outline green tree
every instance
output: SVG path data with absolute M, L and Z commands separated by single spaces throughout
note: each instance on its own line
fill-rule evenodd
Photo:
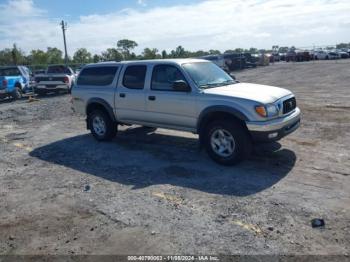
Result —
M 202 50 L 198 50 L 200 51 L 191 52 L 190 56 L 193 57 L 202 57 L 210 54 L 211 53 Z
M 48 47 L 47 50 L 46 55 L 47 53 L 47 63 L 50 64 L 59 64 L 63 63 L 63 55 L 62 51 L 55 47 Z
M 30 53 L 28 58 L 31 64 L 38 65 L 42 65 L 47 64 L 48 57 L 46 52 L 42 51 L 44 50 L 32 50 Z
M 287 53 L 289 49 L 289 47 L 279 47 L 279 48 L 278 52 L 281 53 Z
M 209 54 L 212 55 L 219 55 L 222 53 L 218 50 L 211 50 L 213 49 L 209 50 Z
M 130 59 L 130 54 L 131 50 L 135 49 L 138 45 L 135 41 L 127 39 L 121 39 L 123 40 L 119 40 L 117 43 L 118 50 L 122 53 L 124 60 L 126 60 Z
M 243 53 L 244 51 L 244 49 L 242 48 L 238 48 L 234 49 L 234 52 L 237 53 Z
M 99 55 L 95 54 L 92 59 L 93 63 L 97 63 L 101 61 L 102 61 L 102 57 Z
M 13 44 L 13 47 L 11 51 L 12 60 L 11 62 L 16 65 L 21 64 L 23 64 L 24 63 L 26 59 L 25 60 L 25 55 L 23 51 L 21 49 L 17 48 L 17 45 L 15 44 Z
M 158 53 L 158 49 L 154 48 L 150 49 L 151 48 L 145 48 L 142 54 L 143 55 L 143 59 L 156 59 L 161 57 Z
M 344 48 L 345 49 L 350 48 L 350 43 L 339 43 L 341 44 L 337 44 L 336 47 L 338 49 L 343 49 Z
M 0 51 L 0 65 L 7 65 L 12 64 L 12 50 L 10 48 L 6 48 Z
M 74 53 L 73 58 L 73 62 L 76 63 L 84 64 L 89 63 L 92 61 L 92 56 L 90 52 L 88 52 L 86 48 L 80 48 Z
M 123 56 L 117 49 L 113 48 L 110 48 L 108 49 L 102 53 L 102 60 L 105 61 L 119 61 L 123 60 Z
M 178 46 L 176 49 L 171 51 L 170 56 L 170 57 L 175 58 L 185 58 L 189 56 L 189 54 L 182 46 Z
M 257 54 L 258 53 L 258 49 L 256 48 L 251 47 L 248 51 L 249 53 L 253 54 Z
M 162 53 L 161 57 L 162 55 L 162 59 L 166 59 L 168 56 L 167 52 L 165 51 L 167 50 L 163 50 Z

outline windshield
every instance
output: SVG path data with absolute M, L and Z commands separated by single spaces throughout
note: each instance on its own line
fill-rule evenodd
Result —
M 204 89 L 233 84 L 237 83 L 233 78 L 216 65 L 210 62 L 197 62 L 195 63 L 187 63 L 183 65 L 184 70 L 185 70 L 200 89 Z
M 0 76 L 17 76 L 21 75 L 21 74 L 17 67 L 12 67 L 10 68 L 0 68 Z
M 47 73 L 50 74 L 65 74 L 70 75 L 71 73 L 70 69 L 68 67 L 59 65 L 60 66 L 52 66 L 48 67 Z

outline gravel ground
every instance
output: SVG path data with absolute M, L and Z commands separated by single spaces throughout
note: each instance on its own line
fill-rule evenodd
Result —
M 214 164 L 199 147 L 196 136 L 188 133 L 160 129 L 156 131 L 139 127 L 123 127 L 115 140 L 109 143 L 97 143 L 86 130 L 84 119 L 72 114 L 69 95 L 47 97 L 31 103 L 24 100 L 14 102 L 0 101 L 0 254 L 204 254 L 291 254 L 295 255 L 316 254 L 349 255 L 350 239 L 350 89 L 350 59 L 341 63 L 315 63 L 281 64 L 235 73 L 240 82 L 249 82 L 286 87 L 294 92 L 303 114 L 302 126 L 298 131 L 278 143 L 258 146 L 249 160 L 235 167 L 225 167 Z M 310 221 L 315 218 L 323 218 L 326 224 L 325 228 L 312 228 Z

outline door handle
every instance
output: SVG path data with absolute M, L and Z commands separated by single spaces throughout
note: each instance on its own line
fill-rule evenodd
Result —
M 126 97 L 125 93 L 121 93 L 118 95 L 122 98 L 125 98 Z
M 147 98 L 151 101 L 155 101 L 156 99 L 156 97 L 154 96 L 150 96 Z

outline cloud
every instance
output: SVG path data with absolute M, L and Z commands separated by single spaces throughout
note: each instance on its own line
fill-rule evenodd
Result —
M 137 3 L 142 6 L 147 6 L 146 0 L 137 0 Z
M 191 50 L 204 50 L 215 49 L 224 50 L 239 47 L 248 47 L 268 48 L 274 45 L 300 46 L 327 45 L 343 42 L 349 42 L 350 28 L 346 25 L 350 24 L 350 2 L 346 0 L 294 0 L 284 4 L 279 0 L 248 0 L 244 1 L 232 0 L 207 0 L 199 3 L 147 9 L 140 11 L 130 9 L 102 14 L 93 14 L 81 17 L 76 21 L 70 22 L 67 33 L 68 48 L 71 53 L 78 48 L 85 47 L 94 53 L 98 53 L 107 48 L 114 46 L 119 39 L 128 38 L 140 43 L 137 52 L 141 52 L 144 47 L 154 47 L 160 50 L 170 50 L 179 45 Z M 9 47 L 14 41 L 26 51 L 39 48 L 44 49 L 48 46 L 56 46 L 63 49 L 62 33 L 59 26 L 59 19 L 50 19 L 44 10 L 38 9 L 31 0 L 13 0 L 0 7 L 0 48 Z M 6 15 L 2 9 L 10 8 L 12 4 L 21 7 L 20 19 L 4 19 L 2 15 Z

